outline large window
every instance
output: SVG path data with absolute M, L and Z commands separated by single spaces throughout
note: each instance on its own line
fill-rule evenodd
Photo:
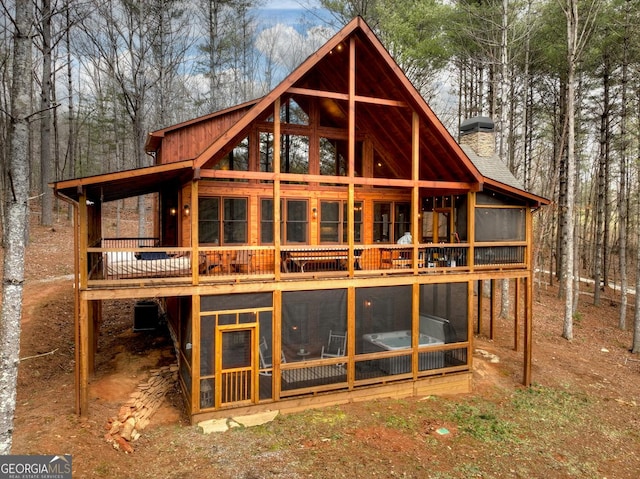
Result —
M 308 233 L 308 205 L 307 200 L 283 199 L 281 205 L 281 215 L 282 219 L 281 228 L 281 239 L 284 244 L 291 243 L 307 243 Z M 272 244 L 274 240 L 273 236 L 274 232 L 273 223 L 273 199 L 266 198 L 261 200 L 261 219 L 260 238 L 261 244 Z
M 340 140 L 321 137 L 319 147 L 319 171 L 321 175 L 334 176 L 347 176 L 348 172 L 348 141 L 345 139 Z M 362 176 L 362 161 L 363 141 L 357 141 L 355 148 L 354 169 L 355 176 Z
M 411 204 L 408 202 L 376 202 L 374 205 L 373 242 L 380 242 L 384 243 L 395 242 L 406 232 L 411 231 Z
M 309 173 L 309 139 L 307 136 L 287 134 L 282 134 L 280 140 L 280 171 L 283 173 L 290 173 L 305 174 Z M 274 137 L 273 133 L 267 132 L 260 132 L 260 171 L 269 172 L 273 172 L 273 161 L 274 151 L 273 149 Z
M 337 201 L 322 201 L 320 204 L 320 243 L 348 243 L 348 203 L 344 201 L 335 200 Z M 354 240 L 356 243 L 361 242 L 362 222 L 362 202 L 354 202 Z
M 235 198 L 201 197 L 199 200 L 199 244 L 242 244 L 247 243 L 247 198 Z M 220 206 L 221 201 L 223 206 L 221 210 Z
M 249 142 L 248 138 L 245 138 L 216 164 L 213 169 L 220 170 L 249 171 Z
M 348 166 L 347 164 L 346 141 L 335 140 L 324 138 L 320 138 L 320 174 L 324 175 L 341 176 L 346 176 Z

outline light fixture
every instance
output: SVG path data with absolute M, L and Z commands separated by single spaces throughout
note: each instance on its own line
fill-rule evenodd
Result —
M 316 219 L 317 217 L 317 208 L 313 207 L 315 208 L 312 208 L 313 218 Z
M 177 210 L 176 207 L 171 207 L 170 206 L 169 211 L 170 216 L 175 216 L 177 214 Z
M 190 208 L 188 204 L 185 204 L 183 208 L 183 212 L 184 216 L 189 216 L 190 214 Z

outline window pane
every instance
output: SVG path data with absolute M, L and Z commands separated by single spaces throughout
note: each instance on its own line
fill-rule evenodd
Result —
M 219 198 L 199 198 L 199 217 L 200 221 L 213 220 L 219 220 Z
M 288 200 L 287 203 L 286 238 L 286 242 L 307 243 L 307 231 L 308 227 L 307 222 L 307 201 Z
M 354 202 L 354 242 L 359 244 L 362 240 L 362 202 Z M 343 242 L 346 243 L 348 242 L 348 220 L 347 211 L 348 203 L 345 202 L 343 205 Z
M 322 201 L 321 204 L 321 221 L 326 222 L 338 222 L 339 220 L 340 202 L 334 202 Z
M 347 142 L 343 140 L 335 140 L 324 138 L 320 138 L 320 174 L 324 175 L 341 176 L 346 176 L 347 172 L 347 162 L 346 158 L 347 146 Z
M 224 242 L 228 244 L 233 243 L 247 243 L 247 200 L 244 198 L 238 199 L 228 198 L 224 200 Z
M 410 203 L 396 203 L 395 206 L 394 229 L 394 241 L 396 241 L 406 232 L 411 232 L 411 207 Z
M 307 221 L 307 202 L 303 201 L 289 200 L 287 203 L 287 217 L 288 221 Z
M 231 151 L 214 166 L 214 169 L 221 170 L 248 171 L 248 138 L 245 138 Z
M 309 120 L 308 116 L 304 110 L 299 106 L 295 100 L 290 99 L 281 106 L 280 118 L 281 122 L 286 123 L 304 125 L 309 125 Z
M 246 221 L 247 217 L 247 200 L 244 198 L 237 199 L 231 198 L 225 198 L 224 201 L 224 212 L 225 220 L 230 221 Z
M 439 212 L 438 215 L 438 242 L 448 242 L 450 237 L 449 232 L 449 213 Z
M 199 224 L 199 243 L 204 244 L 218 244 L 220 237 L 219 206 L 219 198 L 199 198 L 198 206 Z
M 273 199 L 261 199 L 261 221 L 260 240 L 262 244 L 272 244 L 274 240 L 273 233 Z
M 321 202 L 320 242 L 339 242 L 340 208 L 340 202 L 335 202 Z
M 309 138 L 305 136 L 291 135 L 281 135 L 281 172 L 302 174 L 309 173 Z
M 260 171 L 265 172 L 272 172 L 273 150 L 273 133 L 260 132 Z
M 373 238 L 374 242 L 390 242 L 391 203 L 374 203 L 374 225 Z

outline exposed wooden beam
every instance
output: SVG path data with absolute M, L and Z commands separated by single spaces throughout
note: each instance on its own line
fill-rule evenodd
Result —
M 161 173 L 193 167 L 193 160 L 184 160 L 181 161 L 137 169 L 121 171 L 118 172 L 75 179 L 61 181 L 50 185 L 59 190 L 70 188 L 79 188 L 86 186 L 117 181 L 123 179 L 128 179 L 142 177 L 153 174 Z
M 292 87 L 287 90 L 287 93 L 294 95 L 301 95 L 347 101 L 349 100 L 349 95 L 330 91 L 320 90 L 316 90 L 305 88 Z M 355 102 L 360 103 L 368 103 L 377 105 L 398 107 L 403 108 L 407 108 L 408 104 L 404 101 L 357 95 L 353 96 Z
M 377 186 L 400 187 L 412 187 L 415 182 L 411 179 L 373 178 L 337 176 L 285 173 L 278 173 L 279 179 L 284 182 L 321 183 L 346 185 L 352 182 L 355 186 Z M 256 180 L 265 181 L 274 181 L 276 176 L 276 172 L 256 172 L 221 170 L 216 170 L 202 169 L 200 178 L 225 179 Z M 473 183 L 465 182 L 430 180 L 420 180 L 416 183 L 420 188 L 437 189 L 459 191 L 477 191 L 478 185 Z

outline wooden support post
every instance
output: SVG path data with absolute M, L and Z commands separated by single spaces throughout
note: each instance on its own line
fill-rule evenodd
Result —
M 477 292 L 478 296 L 477 315 L 477 329 L 476 333 L 479 335 L 481 334 L 482 322 L 483 300 L 483 280 L 478 280 L 476 284 L 478 288 Z
M 524 361 L 523 383 L 526 387 L 531 385 L 532 346 L 533 301 L 533 230 L 532 213 L 531 209 L 526 209 L 526 228 L 527 248 L 526 253 L 528 274 L 524 279 L 525 283 L 524 306 Z
M 353 278 L 354 272 L 354 232 L 355 218 L 354 214 L 355 200 L 355 190 L 353 182 L 355 175 L 355 141 L 356 137 L 355 124 L 355 73 L 355 40 L 351 37 L 349 47 L 348 110 L 348 169 L 347 173 L 349 178 L 348 190 L 347 207 L 348 249 L 348 268 L 349 276 Z
M 467 283 L 467 325 L 468 323 L 467 332 L 467 336 L 468 346 L 467 351 L 468 365 L 471 371 L 472 370 L 473 354 L 473 343 L 474 339 L 473 330 L 473 295 L 474 281 L 470 279 Z
M 476 192 L 469 192 L 467 195 L 467 229 L 468 227 L 467 236 L 467 240 L 469 244 L 467 263 L 472 273 L 475 269 L 475 255 L 474 251 L 475 237 L 475 222 Z
M 191 327 L 192 349 L 192 359 L 191 380 L 192 384 L 190 393 L 191 397 L 190 403 L 191 409 L 191 414 L 196 413 L 200 411 L 200 385 L 201 355 L 201 322 L 200 311 L 201 307 L 199 294 L 191 297 Z M 181 320 L 185 319 L 181 315 Z
M 420 334 L 419 329 L 420 297 L 420 284 L 414 283 L 412 286 L 412 326 L 411 330 L 412 332 L 411 340 L 412 350 L 412 365 L 413 379 L 417 381 L 419 365 L 418 355 L 419 339 Z
M 77 410 L 80 416 L 85 417 L 88 413 L 88 394 L 89 372 L 89 365 L 88 352 L 90 347 L 89 332 L 89 300 L 82 299 L 80 302 L 80 308 L 78 334 L 79 341 L 77 345 L 79 352 L 78 357 L 79 361 L 76 367 L 78 371 L 78 401 Z
M 199 189 L 198 185 L 199 181 L 194 178 L 191 183 L 191 204 L 190 213 L 191 245 L 190 243 L 191 251 L 192 281 L 193 286 L 199 284 L 199 240 L 198 242 L 199 234 Z
M 282 354 L 282 294 L 280 290 L 275 290 L 273 293 L 273 323 L 272 327 L 273 333 L 271 349 L 272 353 L 272 365 L 273 369 L 272 374 L 272 398 L 275 400 L 280 400 L 281 382 L 280 366 Z
M 88 356 L 88 368 L 89 374 L 93 375 L 95 372 L 95 358 L 98 346 L 99 327 L 102 320 L 102 300 L 89 301 L 89 315 L 90 321 L 88 322 L 89 328 L 89 332 L 90 348 Z
M 419 128 L 420 124 L 417 112 L 413 111 L 412 116 L 412 175 L 413 187 L 412 189 L 411 230 L 413 242 L 412 263 L 412 267 L 414 274 L 418 275 L 418 260 L 419 250 L 418 246 L 421 240 L 421 233 L 419 229 L 420 202 L 419 199 L 419 188 L 418 184 L 419 178 Z
M 349 287 L 347 291 L 347 347 L 346 354 L 348 359 L 347 368 L 347 377 L 349 389 L 353 389 L 353 383 L 355 379 L 355 346 L 356 342 L 355 338 L 356 296 L 356 291 L 355 287 Z
M 76 346 L 74 349 L 75 366 L 74 371 L 75 397 L 75 406 L 77 415 L 81 415 L 81 405 L 82 401 L 81 388 L 80 365 L 80 316 L 81 312 L 80 291 L 80 283 L 79 254 L 74 255 L 74 343 Z M 77 226 L 79 223 L 79 207 L 74 205 L 74 251 L 79 251 L 79 229 Z
M 89 211 L 87 207 L 87 199 L 86 194 L 83 193 L 79 198 L 78 206 L 79 212 L 77 227 L 79 231 L 78 236 L 79 243 L 78 247 L 79 275 L 79 285 L 81 290 L 87 289 L 88 281 L 88 255 L 87 251 L 88 247 L 89 225 Z
M 514 304 L 514 350 L 518 352 L 519 346 L 519 315 L 520 307 L 519 309 L 520 297 L 520 278 L 515 278 Z
M 273 156 L 273 170 L 274 174 L 273 187 L 273 228 L 274 250 L 274 267 L 275 281 L 278 282 L 281 276 L 281 263 L 282 259 L 281 254 L 281 231 L 280 227 L 282 214 L 281 210 L 280 181 L 280 164 L 281 160 L 280 155 L 280 98 L 278 98 L 274 101 L 273 124 L 274 133 Z
M 523 383 L 526 387 L 531 385 L 532 344 L 532 303 L 533 293 L 532 293 L 533 277 L 531 271 L 528 276 L 524 279 L 525 283 L 525 288 L 524 335 L 524 364 Z
M 490 281 L 491 286 L 490 289 L 490 331 L 489 338 L 493 341 L 495 334 L 495 304 L 496 282 L 493 278 Z

